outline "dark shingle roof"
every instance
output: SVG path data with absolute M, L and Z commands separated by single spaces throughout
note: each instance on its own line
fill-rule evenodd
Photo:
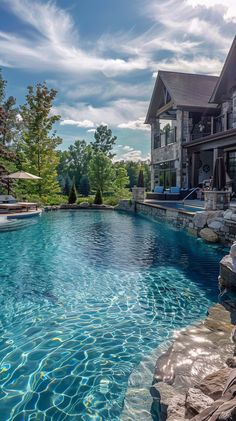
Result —
M 209 100 L 212 94 L 218 79 L 218 77 L 214 76 L 194 74 L 175 72 L 163 71 L 159 71 L 153 93 L 146 120 L 146 124 L 155 116 L 160 103 L 159 97 L 162 95 L 161 82 L 164 84 L 168 91 L 175 106 L 199 108 L 213 108 L 217 105 L 209 104 Z
M 236 35 L 230 49 L 227 56 L 223 67 L 221 73 L 215 86 L 214 90 L 210 99 L 210 102 L 216 102 L 220 103 L 224 100 L 231 98 L 231 90 L 236 84 L 236 74 L 235 70 L 236 66 Z

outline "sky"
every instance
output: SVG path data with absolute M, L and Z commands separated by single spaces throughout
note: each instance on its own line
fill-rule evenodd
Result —
M 92 140 L 96 126 L 106 123 L 117 137 L 116 153 L 117 159 L 146 159 L 150 157 L 150 129 L 144 122 L 158 70 L 177 71 L 218 75 L 220 72 L 236 31 L 236 0 L 79 0 L 0 0 L 0 65 L 4 78 L 8 80 L 7 93 L 14 96 L 19 104 L 25 103 L 26 86 L 46 81 L 50 88 L 55 88 L 58 92 L 54 105 L 53 112 L 60 114 L 62 120 L 57 125 L 57 132 L 64 139 L 60 149 L 65 149 L 77 139 Z

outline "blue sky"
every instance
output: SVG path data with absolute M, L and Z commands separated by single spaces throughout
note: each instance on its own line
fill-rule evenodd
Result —
M 53 111 L 61 115 L 61 121 L 57 128 L 59 135 L 64 139 L 61 148 L 65 149 L 77 138 L 92 140 L 95 128 L 102 123 L 106 123 L 118 137 L 116 151 L 118 158 L 133 159 L 148 158 L 150 150 L 150 135 L 149 128 L 143 124 L 158 69 L 211 74 L 219 74 L 223 63 L 236 31 L 236 0 L 166 0 L 57 0 L 49 2 L 45 0 L 0 0 L 0 66 L 3 70 L 4 77 L 8 80 L 8 93 L 15 96 L 19 104 L 24 102 L 27 85 L 47 81 L 48 85 L 59 90 Z

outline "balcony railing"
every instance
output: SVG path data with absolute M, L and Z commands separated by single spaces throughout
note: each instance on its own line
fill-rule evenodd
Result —
M 155 149 L 169 145 L 176 142 L 176 127 L 174 127 L 174 128 L 159 134 L 160 135 L 154 135 L 154 149 Z
M 227 112 L 224 114 L 220 115 L 216 117 L 211 116 L 210 128 L 209 125 L 198 132 L 192 133 L 190 136 L 190 140 L 194 140 L 218 133 L 229 130 L 233 127 L 233 117 L 232 113 Z

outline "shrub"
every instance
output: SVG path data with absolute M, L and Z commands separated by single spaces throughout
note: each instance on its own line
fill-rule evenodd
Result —
M 17 196 L 17 200 L 22 201 L 34 202 L 40 204 L 38 205 L 43 205 L 47 206 L 64 204 L 68 202 L 68 197 L 63 195 L 58 194 L 50 195 L 52 196 L 46 195 L 40 196 L 35 194 L 29 195 L 31 194 L 27 194 L 25 195 Z
M 74 181 L 73 184 L 72 184 L 68 200 L 69 205 L 70 204 L 74 204 L 76 202 L 77 196 L 75 185 Z
M 102 190 L 98 189 L 95 196 L 94 203 L 94 204 L 101 205 L 103 202 L 101 191 Z
M 77 204 L 79 204 L 83 202 L 87 202 L 91 204 L 94 203 L 94 196 L 89 196 L 87 197 L 83 196 L 79 196 L 76 201 Z

